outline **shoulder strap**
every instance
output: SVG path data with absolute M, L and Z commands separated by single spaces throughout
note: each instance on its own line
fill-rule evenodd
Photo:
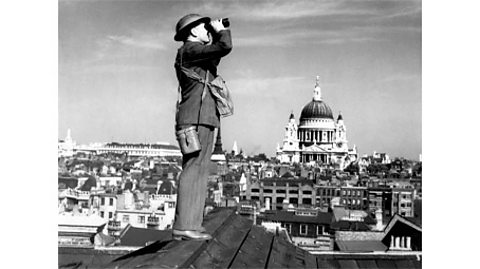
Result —
M 208 80 L 209 71 L 207 68 L 204 81 L 203 80 L 204 85 L 201 96 L 200 105 L 197 120 L 196 130 L 198 131 L 198 127 L 200 119 L 200 116 L 203 100 L 205 98 L 206 92 L 205 90 L 207 86 Z M 198 76 L 198 73 L 190 69 L 183 66 L 183 51 L 180 47 L 179 51 L 180 57 L 180 62 L 179 66 L 180 70 L 185 69 Z M 178 107 L 181 101 L 181 88 L 180 83 L 179 81 L 178 90 L 177 113 L 178 111 Z

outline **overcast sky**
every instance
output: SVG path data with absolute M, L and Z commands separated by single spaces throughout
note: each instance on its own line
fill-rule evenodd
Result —
M 220 63 L 219 70 L 233 93 L 235 105 L 235 115 L 222 120 L 222 136 L 224 150 L 231 150 L 234 141 L 248 154 L 265 153 L 272 156 L 275 152 L 277 144 L 282 142 L 285 126 L 292 110 L 298 122 L 302 107 L 311 101 L 316 77 L 320 76 L 323 100 L 330 106 L 336 119 L 340 110 L 346 124 L 349 147 L 356 145 L 361 155 L 375 151 L 415 159 L 422 153 L 421 26 L 421 1 L 338 1 L 256 1 L 59 1 L 59 48 L 58 131 L 59 139 L 63 139 L 70 127 L 74 141 L 81 144 L 93 142 L 148 142 L 166 141 L 176 144 L 173 128 L 177 86 L 173 65 L 176 49 L 182 44 L 173 40 L 175 24 L 184 14 L 197 13 L 215 18 L 230 17 L 234 50 Z

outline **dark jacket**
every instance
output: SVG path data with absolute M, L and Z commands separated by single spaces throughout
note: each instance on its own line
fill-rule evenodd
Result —
M 186 76 L 179 68 L 181 62 L 182 66 L 195 71 L 204 79 L 208 69 L 210 73 L 207 81 L 212 81 L 217 75 L 217 67 L 221 58 L 227 55 L 232 49 L 232 44 L 230 30 L 223 30 L 218 33 L 212 33 L 212 44 L 206 45 L 199 42 L 193 42 L 187 41 L 178 51 L 175 63 L 176 74 L 181 88 L 181 99 L 176 116 L 176 125 L 194 125 L 198 123 L 215 127 L 219 127 L 220 119 L 213 96 L 208 88 L 205 88 L 205 96 L 201 105 L 200 118 L 199 112 L 202 93 L 204 86 L 203 84 Z

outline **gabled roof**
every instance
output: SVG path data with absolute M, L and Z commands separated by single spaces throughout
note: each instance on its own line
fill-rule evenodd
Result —
M 176 189 L 174 185 L 171 181 L 168 180 L 163 182 L 158 191 L 158 194 L 174 194 L 176 193 Z
M 93 187 L 96 187 L 97 182 L 95 178 L 96 177 L 90 176 L 88 178 L 81 187 L 80 190 L 83 191 L 91 191 L 92 186 Z
M 302 150 L 305 152 L 328 152 L 327 150 L 318 145 L 315 144 L 308 147 L 306 147 Z
M 411 221 L 402 216 L 398 214 L 395 214 L 392 218 L 387 225 L 384 230 L 385 235 L 388 235 L 391 229 L 399 222 L 399 223 L 403 223 L 408 226 L 420 232 L 421 234 L 422 230 L 423 229 Z

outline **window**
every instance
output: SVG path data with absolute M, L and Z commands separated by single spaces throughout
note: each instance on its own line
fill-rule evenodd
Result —
M 276 193 L 283 194 L 287 193 L 286 192 L 286 190 L 284 189 L 278 189 L 277 188 Z
M 317 226 L 317 235 L 323 235 L 325 230 L 324 231 L 325 227 L 324 226 L 318 225 Z
M 310 195 L 313 193 L 309 190 L 304 190 L 302 193 L 305 195 Z
M 100 211 L 100 214 L 101 218 L 104 218 L 104 212 L 102 211 Z
M 114 199 L 112 198 L 110 198 L 110 200 L 109 205 L 112 206 L 113 206 Z
M 271 189 L 264 189 L 264 193 L 273 193 L 273 190 Z
M 110 212 L 108 214 L 110 220 L 112 218 L 113 214 L 114 213 Z
M 346 191 L 344 190 L 342 190 L 342 195 L 345 196 L 346 195 Z
M 289 194 L 298 194 L 298 190 L 289 190 Z
M 291 234 L 291 224 L 287 223 L 286 225 L 285 223 L 285 227 L 289 234 Z
M 129 221 L 129 215 L 124 215 L 123 218 L 123 222 L 124 222 L 128 223 Z
M 101 205 L 105 205 L 105 199 L 103 196 L 101 199 Z
M 253 188 L 252 187 L 251 192 L 259 192 L 259 189 L 257 188 Z
M 141 223 L 145 223 L 145 216 L 138 216 L 138 222 Z
M 300 235 L 306 235 L 308 231 L 308 228 L 306 224 L 300 224 Z

